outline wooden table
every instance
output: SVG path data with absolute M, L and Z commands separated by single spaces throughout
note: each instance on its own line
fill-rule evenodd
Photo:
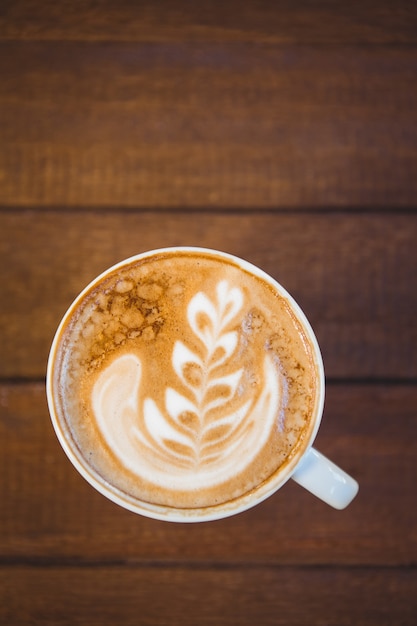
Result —
M 0 6 L 0 251 L 1 257 L 0 470 L 0 624 L 134 625 L 415 625 L 417 621 L 416 409 L 417 403 L 417 4 L 367 0 L 357 3 L 300 0 L 249 1 L 43 2 L 16 0 Z M 328 382 L 327 401 L 317 446 L 358 479 L 361 487 L 357 499 L 343 513 L 331 509 L 293 483 L 253 510 L 223 521 L 191 525 L 156 522 L 125 511 L 95 492 L 75 471 L 63 453 L 52 430 L 45 400 L 45 368 L 49 347 L 58 322 L 73 298 L 93 277 L 115 262 L 146 249 L 181 244 L 214 247 L 240 255 L 274 275 L 297 299 L 311 321 L 322 347 Z

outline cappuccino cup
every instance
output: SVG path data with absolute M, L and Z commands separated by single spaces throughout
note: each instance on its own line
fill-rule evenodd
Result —
M 156 519 L 177 522 L 198 522 L 224 518 L 249 509 L 275 493 L 291 478 L 335 509 L 344 509 L 356 495 L 359 486 L 354 479 L 312 447 L 322 418 L 325 390 L 325 376 L 320 350 L 311 326 L 297 303 L 276 280 L 249 262 L 220 251 L 194 247 L 174 247 L 150 251 L 128 258 L 102 273 L 83 290 L 64 315 L 53 340 L 47 367 L 47 399 L 53 426 L 64 451 L 82 476 L 98 491 L 126 509 Z

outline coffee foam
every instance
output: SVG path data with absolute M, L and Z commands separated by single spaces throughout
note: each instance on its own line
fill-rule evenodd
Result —
M 58 372 L 55 382 L 61 401 L 58 409 L 67 425 L 77 454 L 99 476 L 116 491 L 131 498 L 173 507 L 206 507 L 232 500 L 254 488 L 276 472 L 299 449 L 311 428 L 311 418 L 316 400 L 316 369 L 310 344 L 289 303 L 261 278 L 255 277 L 230 262 L 206 254 L 177 252 L 134 263 L 110 275 L 86 294 L 62 333 Z

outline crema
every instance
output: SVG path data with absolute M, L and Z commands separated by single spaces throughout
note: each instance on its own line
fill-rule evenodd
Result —
M 275 476 L 294 455 L 299 455 L 310 435 L 317 398 L 317 366 L 310 341 L 290 302 L 260 273 L 253 273 L 230 258 L 207 251 L 176 248 L 128 261 L 94 282 L 73 307 L 60 333 L 53 380 L 55 409 L 75 455 L 94 477 L 127 502 L 141 501 L 165 507 L 189 509 L 217 506 L 239 498 Z

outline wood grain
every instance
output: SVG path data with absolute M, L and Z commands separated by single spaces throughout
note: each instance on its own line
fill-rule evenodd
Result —
M 171 208 L 242 208 L 403 207 L 415 207 L 417 194 L 417 60 L 413 47 L 338 46 L 330 50 L 325 47 L 231 43 L 145 42 L 141 43 L 48 41 L 44 42 L 0 41 L 0 206 Z
M 79 212 L 75 213 L 57 212 L 9 211 L 0 213 L 0 264 L 9 270 L 0 301 L 0 326 L 3 336 L 0 375 L 4 377 L 40 378 L 44 376 L 48 351 L 60 319 L 76 295 L 97 275 L 116 262 L 145 250 L 172 245 L 194 245 L 218 248 L 248 259 L 278 279 L 297 300 L 311 321 L 322 347 L 327 375 L 331 378 L 416 378 L 415 346 L 417 342 L 417 291 L 412 289 L 417 273 L 417 214 L 305 214 L 301 216 L 257 211 L 243 214 L 230 213 L 182 212 Z
M 397 0 L 395 4 L 368 0 L 357 3 L 345 4 L 323 0 L 316 2 L 301 0 L 295 4 L 289 0 L 246 2 L 232 0 L 222 3 L 211 0 L 201 0 L 197 3 L 187 0 L 160 0 L 156 3 L 148 0 L 135 3 L 123 0 L 116 3 L 104 0 L 86 2 L 82 0 L 62 1 L 58 4 L 50 0 L 15 0 L 3 2 L 0 15 L 0 33 L 2 38 L 15 39 L 60 40 L 65 39 L 87 41 L 97 40 L 148 41 L 228 41 L 298 43 L 385 43 L 416 43 L 417 21 L 417 11 L 414 3 L 407 0 Z
M 281 491 L 253 509 L 222 521 L 189 525 L 154 521 L 125 511 L 96 492 L 74 469 L 61 449 L 53 431 L 47 410 L 44 387 L 40 384 L 0 385 L 0 500 L 3 504 L 0 511 L 0 561 L 11 563 L 77 564 L 124 563 L 181 563 L 196 566 L 200 563 L 239 564 L 242 568 L 260 565 L 290 565 L 409 566 L 417 563 L 417 518 L 414 474 L 410 471 L 417 453 L 415 408 L 417 397 L 417 386 L 353 385 L 332 385 L 328 387 L 325 415 L 316 444 L 319 449 L 356 477 L 360 484 L 360 493 L 349 508 L 342 512 L 333 510 L 290 481 Z
M 344 3 L 327 0 L 230 0 L 221 3 L 214 0 L 118 0 L 2 0 L 0 10 L 0 338 L 0 623 L 9 625 L 155 625 L 415 626 L 417 619 L 417 515 L 415 495 L 417 376 L 417 289 L 417 4 L 409 0 Z M 254 509 L 223 521 L 191 525 L 157 522 L 124 511 L 93 490 L 74 469 L 59 446 L 48 416 L 44 385 L 47 355 L 57 323 L 76 294 L 100 271 L 131 254 L 166 245 L 202 245 L 226 250 L 252 261 L 280 280 L 303 307 L 319 337 L 329 382 L 324 417 L 316 446 L 359 480 L 361 490 L 352 505 L 343 512 L 332 510 L 291 481 L 282 490 Z
M 137 625 L 148 626 L 166 624 L 186 626 L 219 624 L 219 615 L 223 625 L 243 626 L 256 624 L 262 615 L 262 626 L 310 626 L 328 624 L 364 626 L 368 624 L 414 626 L 417 609 L 415 590 L 417 575 L 415 570 L 358 569 L 353 572 L 337 568 L 301 569 L 285 568 L 219 569 L 203 567 L 197 569 L 171 568 L 46 568 L 32 568 L 22 567 L 0 570 L 0 583 L 8 600 L 7 605 L 0 605 L 0 621 L 11 626 L 19 624 L 71 625 L 86 624 L 100 626 L 105 623 L 121 623 L 127 626 Z

